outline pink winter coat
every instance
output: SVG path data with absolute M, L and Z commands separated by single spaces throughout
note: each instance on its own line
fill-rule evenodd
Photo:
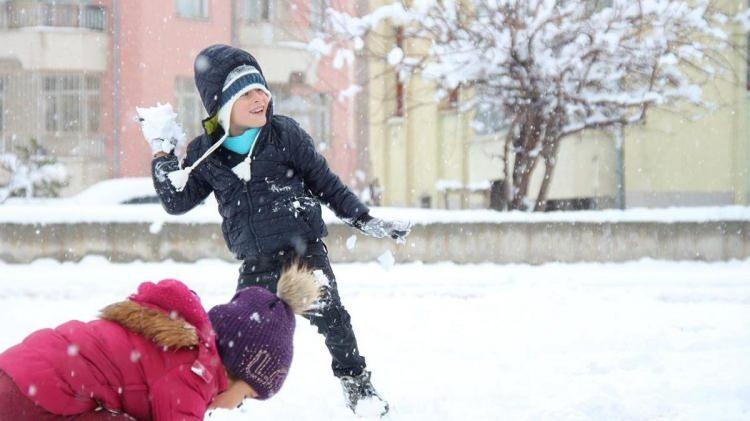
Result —
M 54 414 L 73 415 L 91 411 L 100 406 L 112 411 L 125 413 L 139 420 L 202 420 L 208 405 L 215 396 L 227 388 L 227 378 L 217 351 L 213 330 L 198 297 L 183 284 L 175 280 L 165 280 L 156 284 L 145 281 L 127 301 L 111 305 L 102 310 L 101 319 L 90 322 L 70 321 L 54 329 L 44 329 L 31 334 L 21 343 L 0 354 L 0 369 L 8 374 L 22 392 L 39 406 Z

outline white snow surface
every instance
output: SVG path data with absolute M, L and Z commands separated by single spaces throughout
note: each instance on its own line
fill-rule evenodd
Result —
M 74 196 L 61 200 L 72 204 L 91 205 L 116 205 L 133 198 L 152 196 L 157 197 L 152 177 L 129 177 L 127 178 L 118 178 L 101 181 L 93 185 Z
M 502 212 L 481 209 L 473 210 L 457 210 L 375 207 L 371 208 L 371 215 L 382 219 L 408 221 L 416 225 L 443 223 L 549 223 L 560 222 L 593 223 L 632 222 L 660 222 L 665 223 L 727 221 L 750 221 L 750 206 L 716 206 L 704 207 L 634 208 L 626 210 L 609 210 L 533 213 L 516 211 Z M 87 196 L 84 203 L 73 198 L 49 200 L 15 201 L 0 206 L 0 223 L 37 223 L 41 224 L 103 222 L 186 223 L 220 223 L 221 219 L 216 209 L 216 202 L 212 194 L 205 202 L 186 214 L 174 216 L 166 214 L 160 204 L 125 205 L 107 204 L 121 195 L 108 189 L 103 189 L 101 198 Z M 323 219 L 328 224 L 343 223 L 327 208 L 323 206 Z M 154 189 L 144 180 L 140 192 Z M 132 195 L 139 187 L 132 184 L 130 192 L 120 191 L 125 195 Z
M 373 374 L 373 382 L 391 406 L 390 420 L 745 420 L 750 419 L 750 261 L 719 263 L 670 263 L 647 260 L 624 264 L 553 264 L 541 266 L 457 265 L 452 263 L 395 265 L 387 271 L 376 263 L 334 265 L 342 299 L 350 313 L 361 350 Z M 200 295 L 206 308 L 232 298 L 238 265 L 208 259 L 194 264 L 162 263 L 111 264 L 102 258 L 89 257 L 78 263 L 60 263 L 44 260 L 27 265 L 0 264 L 0 320 L 4 320 L 0 350 L 17 343 L 35 329 L 55 326 L 69 319 L 91 320 L 99 309 L 132 293 L 140 281 L 173 277 L 185 282 Z M 344 406 L 340 385 L 330 373 L 330 361 L 322 339 L 306 321 L 299 318 L 295 338 L 295 356 L 287 382 L 279 394 L 266 402 L 249 401 L 239 410 L 214 412 L 210 420 L 278 419 L 313 420 L 355 420 Z

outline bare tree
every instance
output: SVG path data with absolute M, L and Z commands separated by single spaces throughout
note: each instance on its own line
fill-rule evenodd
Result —
M 750 23 L 748 10 L 720 10 L 714 0 L 600 0 L 578 1 L 556 0 L 487 0 L 479 1 L 415 0 L 408 3 L 396 2 L 378 8 L 363 16 L 356 17 L 328 9 L 331 33 L 313 41 L 317 46 L 325 45 L 330 54 L 367 49 L 365 39 L 383 25 L 402 28 L 406 40 L 427 41 L 426 48 L 399 48 L 393 44 L 380 58 L 395 68 L 404 83 L 412 74 L 437 82 L 443 95 L 459 86 L 473 88 L 477 95 L 465 104 L 467 108 L 490 104 L 497 114 L 494 121 L 507 128 L 504 149 L 505 198 L 511 209 L 544 210 L 561 140 L 586 130 L 617 130 L 643 122 L 651 107 L 678 107 L 686 103 L 707 109 L 712 106 L 702 98 L 702 87 L 713 80 L 731 75 L 731 55 L 739 52 L 731 39 L 731 29 Z M 544 167 L 542 183 L 534 198 L 529 190 L 532 172 L 541 163 Z

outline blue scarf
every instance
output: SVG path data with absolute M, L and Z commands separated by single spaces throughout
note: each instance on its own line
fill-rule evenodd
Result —
M 238 154 L 247 154 L 250 150 L 258 135 L 260 128 L 250 128 L 240 135 L 236 136 L 230 136 L 222 143 L 222 147 Z

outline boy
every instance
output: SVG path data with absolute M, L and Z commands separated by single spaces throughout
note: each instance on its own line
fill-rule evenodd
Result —
M 323 305 L 316 314 L 306 316 L 324 337 L 331 356 L 334 375 L 341 379 L 347 406 L 358 414 L 364 408 L 375 409 L 380 416 L 388 411 L 388 405 L 372 386 L 364 357 L 360 355 L 348 313 L 341 303 L 325 245 L 321 240 L 328 233 L 321 216 L 320 202 L 327 204 L 341 219 L 368 235 L 380 238 L 388 236 L 402 242 L 410 230 L 410 224 L 384 221 L 370 216 L 368 208 L 332 173 L 323 157 L 316 152 L 312 139 L 292 118 L 273 114 L 272 95 L 255 58 L 245 51 L 225 45 L 215 45 L 202 50 L 195 62 L 196 84 L 209 117 L 203 122 L 205 133 L 188 144 L 186 159 L 181 170 L 177 159 L 171 152 L 174 142 L 155 138 L 144 132 L 154 154 L 152 173 L 156 190 L 166 211 L 171 214 L 181 214 L 193 208 L 213 192 L 217 200 L 222 220 L 222 232 L 229 248 L 242 262 L 237 288 L 259 285 L 275 292 L 281 268 L 294 259 L 324 275 Z

